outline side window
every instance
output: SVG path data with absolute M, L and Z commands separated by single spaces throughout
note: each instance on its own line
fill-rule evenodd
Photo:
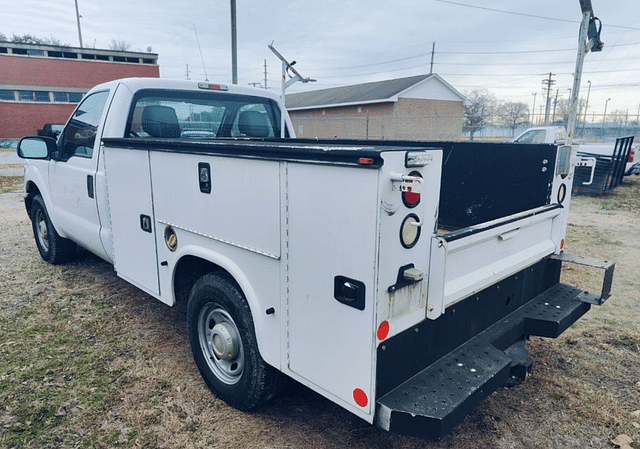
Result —
M 107 100 L 109 91 L 103 91 L 92 94 L 85 98 L 75 111 L 64 131 L 59 143 L 60 159 L 66 161 L 72 156 L 76 156 L 88 158 L 92 157 L 97 130 L 101 116 Z
M 517 141 L 517 143 L 532 144 L 544 143 L 546 134 L 546 130 L 534 130 L 526 133 L 521 136 Z

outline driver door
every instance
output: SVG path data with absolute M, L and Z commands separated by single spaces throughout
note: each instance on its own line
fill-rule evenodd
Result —
M 53 202 L 53 207 L 50 212 L 59 231 L 73 229 L 73 240 L 90 251 L 104 258 L 106 254 L 100 239 L 101 224 L 96 201 L 95 180 L 99 151 L 100 139 L 95 139 L 102 129 L 102 118 L 110 91 L 106 90 L 88 95 L 75 110 L 58 141 L 58 153 L 50 165 L 49 172 L 49 186 Z

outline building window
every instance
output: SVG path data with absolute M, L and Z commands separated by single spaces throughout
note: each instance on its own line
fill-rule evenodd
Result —
M 28 102 L 35 101 L 34 96 L 34 92 L 32 91 L 18 91 L 18 100 L 22 102 Z
M 34 56 L 43 57 L 45 56 L 45 52 L 42 50 L 29 49 L 27 53 L 28 53 L 29 56 Z
M 36 91 L 34 92 L 35 96 L 35 101 L 40 102 L 50 102 L 50 97 L 49 92 L 45 91 Z
M 15 101 L 15 97 L 14 92 L 13 90 L 0 90 L 0 100 L 5 101 Z
M 65 103 L 69 101 L 68 97 L 68 93 L 64 92 L 53 92 L 54 98 L 54 102 L 61 102 Z
M 69 95 L 69 102 L 72 103 L 79 103 L 82 99 L 83 95 L 82 93 L 70 92 Z

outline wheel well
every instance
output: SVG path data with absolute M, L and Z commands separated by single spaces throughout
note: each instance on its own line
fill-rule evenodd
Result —
M 29 182 L 26 187 L 26 195 L 24 200 L 28 215 L 30 216 L 31 212 L 31 207 L 33 200 L 34 196 L 41 194 L 41 193 L 35 183 Z
M 178 263 L 175 271 L 174 282 L 174 291 L 176 302 L 187 302 L 191 290 L 196 281 L 201 277 L 206 274 L 214 272 L 226 273 L 231 281 L 242 291 L 233 277 L 223 268 L 209 261 L 193 256 L 184 256 Z

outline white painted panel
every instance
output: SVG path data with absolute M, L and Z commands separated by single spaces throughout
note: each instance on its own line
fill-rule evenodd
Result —
M 105 156 L 105 169 L 113 239 L 115 261 L 114 265 L 118 275 L 144 290 L 156 296 L 160 295 L 155 236 L 155 225 L 152 202 L 148 152 L 144 151 L 106 147 L 104 152 Z M 141 226 L 141 214 L 151 218 L 152 232 L 145 232 Z
M 155 211 L 157 220 L 203 235 L 215 240 L 275 258 L 280 257 L 280 183 L 279 162 L 167 152 L 151 152 L 151 161 Z M 210 165 L 211 193 L 201 193 L 199 184 L 198 165 L 201 161 Z
M 326 395 L 357 414 L 372 413 L 373 389 L 374 314 L 376 249 L 377 245 L 377 170 L 296 164 L 288 165 L 288 247 L 289 308 L 290 312 L 289 335 L 290 369 L 324 390 Z M 366 287 L 365 310 L 360 310 L 343 304 L 334 299 L 334 278 L 338 274 L 363 282 Z M 362 389 L 370 399 L 366 407 L 357 407 L 352 395 L 356 388 Z
M 411 88 L 400 95 L 400 98 L 425 99 L 432 100 L 455 101 L 459 102 L 463 99 L 453 91 L 451 89 L 436 78 L 432 78 Z

